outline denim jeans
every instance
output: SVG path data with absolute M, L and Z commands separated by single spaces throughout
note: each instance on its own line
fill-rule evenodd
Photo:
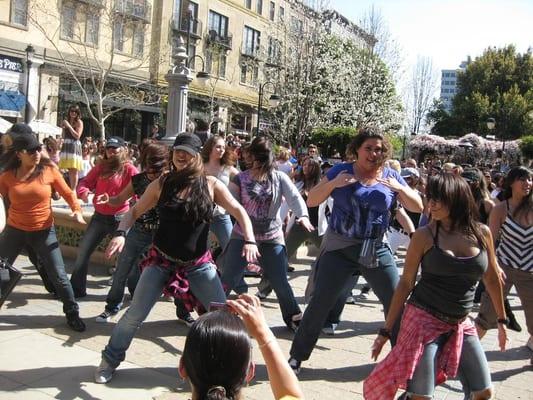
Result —
M 399 281 L 399 274 L 390 250 L 386 244 L 380 244 L 377 250 L 378 262 L 378 268 L 368 268 L 357 263 L 361 245 L 355 245 L 342 249 L 324 253 L 317 259 L 315 285 L 311 298 L 295 336 L 290 351 L 291 357 L 301 361 L 308 359 L 317 341 L 325 321 L 338 322 L 344 306 L 346 298 L 354 283 L 355 279 L 354 274 L 359 270 L 371 286 L 384 307 L 385 316 L 388 311 L 394 291 Z M 400 322 L 399 317 L 393 330 L 393 339 L 396 338 Z
M 280 244 L 260 243 L 258 245 L 261 256 L 259 262 L 267 279 L 270 281 L 278 299 L 284 321 L 289 326 L 292 316 L 300 313 L 301 311 L 295 299 L 293 291 L 288 282 L 286 274 L 288 264 L 285 246 Z M 239 239 L 231 239 L 226 249 L 224 264 L 224 268 L 222 274 L 222 281 L 229 293 L 242 278 L 247 262 L 241 255 L 244 241 Z
M 113 233 L 117 228 L 123 214 L 117 215 L 105 215 L 95 212 L 85 232 L 79 245 L 79 251 L 76 259 L 71 277 L 72 286 L 76 297 L 80 297 L 86 295 L 86 286 L 89 258 L 96 248 L 105 237 Z
M 131 295 L 133 294 L 140 276 L 140 269 L 138 264 L 140 257 L 152 242 L 153 233 L 141 230 L 136 224 L 130 230 L 127 235 L 124 247 L 118 258 L 113 278 L 113 282 L 106 299 L 106 311 L 113 313 L 117 313 L 122 306 L 126 283 L 127 283 Z
M 233 227 L 233 225 L 229 214 L 222 214 L 214 216 L 212 221 L 210 225 L 210 229 L 212 233 L 216 236 L 218 242 L 221 248 L 224 249 L 229 241 Z
M 102 353 L 103 358 L 115 369 L 125 358 L 125 354 L 131 343 L 136 332 L 140 327 L 159 298 L 165 286 L 174 272 L 170 269 L 157 266 L 152 266 L 144 269 L 139 280 L 131 305 L 114 328 L 108 343 Z M 192 292 L 207 310 L 211 302 L 225 302 L 226 298 L 215 266 L 209 262 L 205 264 L 187 269 L 187 278 Z
M 318 231 L 309 232 L 305 229 L 299 224 L 295 223 L 290 230 L 285 240 L 286 243 L 287 257 L 289 261 L 298 249 L 306 240 L 310 240 L 317 248 L 320 248 L 322 237 L 318 237 Z M 258 285 L 258 290 L 267 295 L 273 290 L 269 282 L 264 275 Z
M 458 377 L 463 386 L 463 391 L 465 395 L 465 399 L 470 399 L 471 394 L 477 392 L 482 391 L 491 387 L 491 382 L 490 373 L 487 360 L 483 349 L 477 336 L 467 335 L 463 335 L 463 343 L 458 372 Z M 416 367 L 412 378 L 407 385 L 407 392 L 411 394 L 432 398 L 435 389 L 437 368 L 437 359 L 440 352 L 451 334 L 447 333 L 440 336 L 434 341 L 426 345 L 423 353 Z
M 54 225 L 47 229 L 36 231 L 23 231 L 8 225 L 0 238 L 0 257 L 5 258 L 11 263 L 13 263 L 25 245 L 33 249 L 40 259 L 48 277 L 53 285 L 57 294 L 63 303 L 63 313 L 77 312 L 79 308 L 75 300 L 72 287 L 65 270 L 64 262 L 57 238 Z

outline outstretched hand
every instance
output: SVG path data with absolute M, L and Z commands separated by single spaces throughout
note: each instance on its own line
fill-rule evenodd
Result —
M 341 171 L 332 181 L 334 184 L 336 188 L 340 188 L 346 186 L 356 183 L 357 181 L 353 174 L 350 174 L 346 171 Z

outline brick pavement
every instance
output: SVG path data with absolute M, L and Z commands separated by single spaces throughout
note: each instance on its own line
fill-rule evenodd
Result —
M 0 400 L 23 399 L 27 400 L 48 399 L 145 399 L 172 400 L 189 398 L 188 386 L 179 380 L 176 367 L 188 328 L 176 321 L 173 304 L 163 300 L 157 303 L 147 321 L 141 328 L 127 354 L 126 362 L 119 367 L 112 382 L 107 385 L 95 385 L 92 380 L 93 371 L 100 359 L 100 352 L 106 343 L 114 324 L 97 324 L 94 319 L 103 309 L 109 278 L 104 267 L 90 266 L 88 297 L 80 301 L 81 314 L 87 324 L 88 330 L 81 334 L 69 330 L 65 323 L 60 304 L 44 291 L 38 275 L 25 257 L 19 257 L 17 263 L 25 275 L 11 297 L 0 311 Z M 376 331 L 381 324 L 382 310 L 375 296 L 371 295 L 369 299 L 357 305 L 346 305 L 344 319 L 334 337 L 321 337 L 310 360 L 304 363 L 300 378 L 307 399 L 362 399 L 362 382 L 374 366 L 370 359 L 370 347 Z M 497 352 L 495 332 L 490 332 L 482 342 L 487 352 L 496 391 L 496 399 L 533 399 L 533 369 L 528 365 L 532 353 L 524 347 L 528 333 L 510 333 L 511 341 L 507 353 Z M 263 303 L 266 316 L 280 342 L 283 351 L 288 354 L 292 335 L 284 328 L 277 303 L 271 296 Z M 255 400 L 272 398 L 266 376 L 266 370 L 258 351 L 253 351 L 258 370 L 255 379 L 245 390 L 246 398 Z M 301 304 L 311 258 L 304 254 L 306 248 L 301 248 L 295 273 L 290 274 L 290 281 Z M 457 381 L 452 381 L 437 390 L 435 399 L 458 400 L 463 399 Z M 520 305 L 515 296 L 510 296 L 511 304 L 518 310 Z M 523 312 L 517 311 L 517 317 L 524 328 Z M 252 284 L 251 293 L 255 291 L 256 279 L 247 279 Z

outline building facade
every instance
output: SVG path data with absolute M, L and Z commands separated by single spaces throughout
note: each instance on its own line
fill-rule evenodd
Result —
M 457 76 L 459 71 L 465 71 L 467 64 L 466 60 L 460 64 L 459 69 L 449 70 L 441 70 L 441 80 L 440 99 L 448 113 L 452 112 L 453 99 L 457 91 Z
M 98 135 L 99 125 L 89 118 L 89 109 L 83 104 L 90 103 L 94 115 L 100 106 L 104 111 L 106 135 L 119 135 L 136 142 L 147 136 L 154 121 L 164 123 L 164 109 L 167 84 L 165 77 L 173 63 L 173 56 L 179 36 L 187 43 L 190 66 L 194 72 L 204 70 L 210 74 L 209 82 L 202 84 L 194 78 L 189 89 L 188 115 L 191 121 L 202 119 L 209 123 L 213 131 L 249 135 L 257 124 L 258 87 L 269 79 L 269 70 L 282 70 L 283 56 L 290 56 L 291 49 L 286 46 L 287 31 L 295 38 L 315 23 L 328 23 L 331 33 L 352 37 L 362 46 L 373 47 L 374 40 L 346 18 L 332 12 L 327 19 L 297 0 L 64 0 L 50 3 L 46 0 L 0 0 L 0 109 L 0 114 L 13 121 L 23 119 L 26 97 L 30 108 L 30 119 L 41 119 L 59 126 L 68 106 L 75 103 L 82 105 L 86 134 Z M 31 67 L 27 71 L 25 48 L 31 43 L 36 51 Z M 106 89 L 101 91 L 104 80 Z

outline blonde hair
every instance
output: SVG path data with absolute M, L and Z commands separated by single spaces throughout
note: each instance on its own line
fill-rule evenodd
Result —
M 278 151 L 277 158 L 282 161 L 288 161 L 290 158 L 290 153 L 288 149 L 284 147 L 279 147 Z
M 448 162 L 444 164 L 442 168 L 444 171 L 445 172 L 453 172 L 453 169 L 457 166 L 454 163 Z
M 401 166 L 399 161 L 394 159 L 390 159 L 392 160 L 388 160 L 388 164 L 389 168 L 390 168 L 398 172 L 402 171 L 401 170 Z

